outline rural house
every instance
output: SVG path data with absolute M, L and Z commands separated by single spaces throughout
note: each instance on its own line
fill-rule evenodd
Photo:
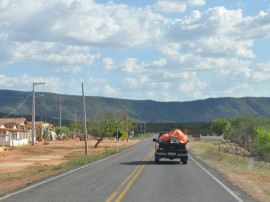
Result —
M 28 144 L 30 139 L 31 139 L 30 128 L 26 125 L 28 124 L 26 119 L 24 118 L 0 118 L 0 146 L 15 146 L 24 145 Z

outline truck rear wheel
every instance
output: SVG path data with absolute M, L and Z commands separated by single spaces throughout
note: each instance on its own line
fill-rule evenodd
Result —
M 159 163 L 159 158 L 156 154 L 155 156 L 155 162 L 156 164 Z
M 188 158 L 187 157 L 183 157 L 182 159 L 181 157 L 181 161 L 183 164 L 187 164 Z

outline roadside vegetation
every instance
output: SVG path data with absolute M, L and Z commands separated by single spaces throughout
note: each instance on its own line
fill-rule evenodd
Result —
M 257 160 L 269 162 L 270 160 L 270 119 L 259 117 L 239 117 L 228 120 L 222 118 L 214 120 L 211 124 L 211 128 L 214 134 L 220 135 L 224 135 L 225 140 L 235 143 L 248 151 L 252 157 L 256 158 Z
M 124 139 L 128 139 L 128 136 L 127 131 L 136 130 L 136 122 L 132 119 L 131 119 L 124 113 L 119 113 L 115 114 L 109 113 L 99 113 L 92 116 L 87 121 L 87 131 L 93 136 L 97 138 L 100 137 L 110 137 L 108 138 L 114 137 L 116 131 L 118 131 L 121 136 L 118 136 Z M 83 125 L 81 122 L 71 122 L 68 126 L 71 131 L 74 131 L 79 133 L 83 133 L 84 130 Z

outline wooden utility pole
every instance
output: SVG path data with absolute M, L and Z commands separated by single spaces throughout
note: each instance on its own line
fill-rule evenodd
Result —
M 32 145 L 35 145 L 36 138 L 35 129 L 35 87 L 34 89 L 35 85 L 38 85 L 45 84 L 45 82 L 35 82 L 33 83 L 32 98 Z
M 129 135 L 128 122 L 128 114 L 127 105 L 126 108 L 126 123 L 127 137 L 127 141 L 128 143 Z
M 61 99 L 61 95 L 60 94 L 60 98 L 59 102 L 60 106 L 58 107 L 60 107 L 59 114 L 59 126 L 62 127 L 62 105 L 61 101 L 62 103 Z
M 88 147 L 87 138 L 88 140 L 87 132 L 86 117 L 86 111 L 85 102 L 84 91 L 83 82 L 82 84 L 82 96 L 83 100 L 82 98 L 83 102 L 83 114 L 84 118 L 83 116 L 84 128 L 84 132 L 85 148 L 85 155 L 88 155 Z

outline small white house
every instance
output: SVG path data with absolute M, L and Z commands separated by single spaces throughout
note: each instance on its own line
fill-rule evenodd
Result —
M 27 122 L 25 118 L 13 118 L 15 119 L 10 118 L 6 119 L 7 118 L 3 118 L 1 119 L 0 120 L 0 146 L 14 146 L 25 145 L 29 143 L 30 135 L 30 131 L 28 125 L 27 127 Z

